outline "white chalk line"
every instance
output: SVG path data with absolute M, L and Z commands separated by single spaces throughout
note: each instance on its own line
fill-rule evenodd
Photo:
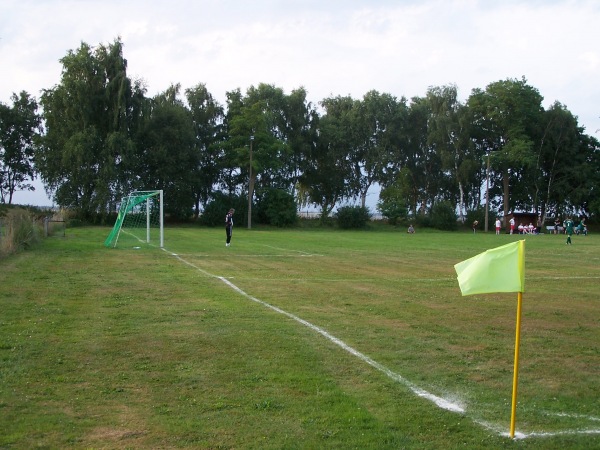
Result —
M 213 274 L 184 259 L 179 255 L 162 248 L 166 252 L 183 263 L 195 269 L 208 277 L 218 279 L 244 297 L 250 300 L 287 317 L 309 328 L 358 358 L 386 375 L 391 379 L 409 388 L 415 395 L 433 402 L 436 406 L 449 411 L 462 414 L 466 414 L 466 407 L 461 404 L 464 402 L 454 402 L 426 391 L 390 369 L 350 346 L 323 329 L 293 314 L 250 295 L 224 277 Z M 600 429 L 575 430 L 565 430 L 553 432 L 515 432 L 515 439 L 524 439 L 530 437 L 546 437 L 583 434 L 600 434 Z M 472 418 L 475 423 L 502 436 L 510 437 L 508 433 L 500 426 L 484 421 Z M 555 413 L 555 415 L 569 417 L 578 417 L 596 421 L 600 419 L 592 416 L 575 415 L 564 413 Z
M 264 244 L 263 244 L 265 247 L 286 252 L 293 252 L 298 253 L 305 256 L 324 256 L 320 254 L 318 254 L 309 253 L 302 251 L 298 250 L 294 250 L 282 248 L 277 247 Z
M 212 277 L 220 280 L 239 294 L 261 305 L 292 319 L 314 331 L 320 334 L 333 343 L 385 374 L 390 378 L 405 385 L 414 393 L 420 397 L 427 399 L 431 401 L 441 408 L 454 412 L 460 413 L 464 413 L 465 409 L 458 404 L 433 394 L 423 389 L 418 387 L 400 375 L 348 345 L 325 330 L 303 319 L 280 308 L 270 304 L 250 295 L 224 277 L 215 275 L 208 272 L 187 261 L 176 254 L 169 252 L 169 253 L 185 264 L 194 268 L 209 277 Z

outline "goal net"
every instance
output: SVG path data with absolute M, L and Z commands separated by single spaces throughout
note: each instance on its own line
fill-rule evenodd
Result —
M 121 202 L 118 214 L 117 219 L 111 232 L 104 242 L 105 247 L 116 247 L 119 239 L 122 245 L 126 246 L 130 243 L 133 245 L 138 245 L 144 243 L 155 245 L 161 248 L 164 246 L 163 191 L 161 190 L 153 191 L 136 191 L 123 198 Z

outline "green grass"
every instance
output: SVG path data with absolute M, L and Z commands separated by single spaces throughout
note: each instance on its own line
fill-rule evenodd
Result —
M 516 293 L 461 297 L 452 265 L 485 250 L 520 238 L 508 235 L 422 232 L 410 236 L 402 232 L 310 230 L 235 230 L 231 248 L 224 247 L 224 229 L 167 228 L 164 251 L 122 238 L 116 250 L 102 247 L 109 228 L 76 228 L 46 240 L 36 250 L 21 253 L 0 262 L 0 448 L 313 448 L 399 449 L 483 448 L 600 448 L 600 304 L 597 297 L 600 274 L 600 237 L 573 237 L 573 246 L 566 246 L 564 236 L 545 235 L 526 237 L 526 290 L 523 303 L 517 429 L 526 438 L 509 440 L 516 309 Z M 318 327 L 402 378 L 399 382 L 292 317 Z M 415 394 L 411 385 L 464 407 L 464 414 L 448 411 Z

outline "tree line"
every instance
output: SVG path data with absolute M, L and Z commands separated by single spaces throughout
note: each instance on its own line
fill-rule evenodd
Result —
M 435 205 L 448 204 L 463 218 L 482 207 L 488 197 L 490 210 L 504 216 L 512 211 L 533 211 L 543 217 L 570 214 L 597 216 L 600 212 L 600 146 L 598 140 L 586 134 L 568 108 L 557 101 L 545 110 L 541 93 L 524 78 L 492 82 L 484 89 L 474 89 L 464 103 L 458 99 L 456 85 L 430 87 L 424 96 L 408 99 L 372 90 L 359 99 L 334 95 L 314 104 L 307 100 L 307 92 L 302 86 L 287 94 L 280 88 L 266 83 L 226 92 L 226 105 L 220 104 L 202 83 L 184 90 L 177 84 L 150 98 L 143 80 L 129 78 L 120 38 L 109 44 L 93 47 L 85 43 L 63 56 L 60 83 L 42 91 L 39 101 L 26 92 L 12 95 L 12 105 L 0 103 L 0 199 L 10 204 L 15 190 L 32 189 L 31 180 L 38 174 L 56 205 L 74 209 L 84 217 L 104 217 L 115 211 L 121 197 L 134 190 L 164 189 L 165 211 L 175 218 L 187 218 L 200 213 L 218 196 L 248 198 L 257 201 L 275 191 L 291 197 L 297 206 L 315 205 L 326 217 L 338 204 L 358 204 L 364 208 L 368 190 L 378 184 L 381 189 L 378 208 L 386 217 L 427 215 Z

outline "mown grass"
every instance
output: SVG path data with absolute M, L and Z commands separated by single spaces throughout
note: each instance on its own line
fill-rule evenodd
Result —
M 102 247 L 109 228 L 67 229 L 66 237 L 51 237 L 34 251 L 21 253 L 0 263 L 0 447 L 11 448 L 465 448 L 600 448 L 600 322 L 598 295 L 600 241 L 597 236 L 575 237 L 573 246 L 565 246 L 563 236 L 543 235 L 526 238 L 526 289 L 523 312 L 517 431 L 528 436 L 514 441 L 502 434 L 509 430 L 515 331 L 516 293 L 461 297 L 452 265 L 486 249 L 516 240 L 518 236 L 460 233 L 342 232 L 330 230 L 235 230 L 232 247 L 225 248 L 223 229 L 167 228 L 164 251 L 143 246 L 122 236 L 116 250 Z M 256 301 L 264 302 L 319 327 L 419 388 L 465 407 L 463 415 L 448 411 L 415 394 L 406 383 L 396 381 L 308 327 Z

